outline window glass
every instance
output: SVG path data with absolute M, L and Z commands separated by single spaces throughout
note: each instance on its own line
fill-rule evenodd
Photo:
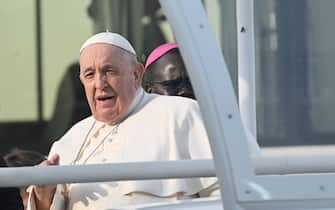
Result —
M 329 144 L 334 142 L 335 132 L 335 114 L 333 110 L 335 99 L 334 72 L 333 67 L 335 63 L 334 55 L 335 45 L 333 38 L 335 34 L 334 25 L 334 13 L 332 9 L 335 5 L 335 1 L 329 0 L 320 1 L 304 0 L 293 1 L 287 0 L 256 0 L 255 5 L 256 57 L 257 64 L 256 68 L 257 102 L 257 121 L 259 141 L 265 145 Z

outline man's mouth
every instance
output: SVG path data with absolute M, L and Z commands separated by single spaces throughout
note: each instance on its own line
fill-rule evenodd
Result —
M 98 96 L 97 99 L 99 101 L 103 101 L 110 100 L 114 98 L 114 96 Z

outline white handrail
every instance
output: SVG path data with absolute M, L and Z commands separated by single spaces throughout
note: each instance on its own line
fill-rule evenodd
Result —
M 4 168 L 0 168 L 0 187 L 19 186 L 51 184 L 72 183 L 105 182 L 110 181 L 133 180 L 163 179 L 183 177 L 187 178 L 196 177 L 206 177 L 215 176 L 214 166 L 211 160 L 198 160 L 194 161 L 190 160 L 182 160 L 178 161 L 166 161 L 144 162 L 119 163 L 107 164 L 94 164 L 70 166 L 51 166 Z
M 166 161 L 144 162 L 121 163 L 68 166 L 32 167 L 0 168 L 0 187 L 20 186 L 63 183 L 75 183 L 98 182 L 111 181 L 134 180 L 163 179 L 201 177 L 211 177 L 215 176 L 215 172 L 214 165 L 212 160 L 181 160 L 179 161 Z M 268 175 L 310 173 L 335 173 L 335 146 L 324 146 L 312 147 L 298 146 L 300 147 L 270 148 L 262 149 L 262 156 L 253 158 L 256 175 Z
M 276 147 L 272 148 L 262 149 L 262 156 L 254 161 L 255 171 L 257 175 L 266 174 L 291 174 L 314 173 L 326 173 L 335 172 L 335 146 L 331 145 L 327 145 L 325 146 L 305 146 L 283 147 Z

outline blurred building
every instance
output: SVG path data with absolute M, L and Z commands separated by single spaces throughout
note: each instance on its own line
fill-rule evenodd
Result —
M 174 40 L 173 33 L 157 0 L 96 0 L 88 1 L 76 0 L 68 1 L 64 0 L 52 1 L 30 0 L 23 1 L 11 0 L 3 0 L 0 10 L 2 31 L 0 41 L 3 50 L 0 53 L 2 67 L 0 81 L 0 152 L 6 152 L 14 146 L 26 149 L 35 149 L 41 152 L 47 152 L 52 142 L 59 138 L 75 122 L 89 115 L 89 111 L 79 79 L 78 54 L 81 43 L 93 33 L 107 30 L 120 33 L 127 37 L 133 44 L 138 53 L 140 60 L 144 61 L 149 52 L 161 43 Z M 335 43 L 332 39 L 335 33 L 332 9 L 335 5 L 333 0 L 314 1 L 310 0 L 254 0 L 256 49 L 256 86 L 258 142 L 264 146 L 310 144 L 332 144 L 335 140 L 335 114 L 332 109 L 335 105 L 334 65 Z M 221 46 L 237 93 L 237 46 L 235 0 L 203 0 L 218 41 Z

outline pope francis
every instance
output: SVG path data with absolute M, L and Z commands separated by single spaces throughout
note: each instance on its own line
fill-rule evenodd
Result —
M 211 159 L 211 153 L 207 136 L 196 101 L 187 98 L 172 96 L 161 96 L 144 92 L 141 87 L 141 82 L 144 71 L 143 65 L 137 61 L 135 51 L 129 42 L 119 34 L 107 32 L 103 32 L 95 35 L 88 39 L 82 46 L 80 50 L 80 76 L 92 114 L 93 115 L 77 123 L 58 141 L 53 144 L 48 159 L 41 165 L 68 165 L 128 162 L 197 159 Z M 216 188 L 216 178 L 196 178 L 192 179 L 176 179 L 95 183 L 37 186 L 30 186 L 28 209 L 82 210 L 105 209 L 118 209 L 140 204 L 184 199 L 202 195 L 209 196 Z

